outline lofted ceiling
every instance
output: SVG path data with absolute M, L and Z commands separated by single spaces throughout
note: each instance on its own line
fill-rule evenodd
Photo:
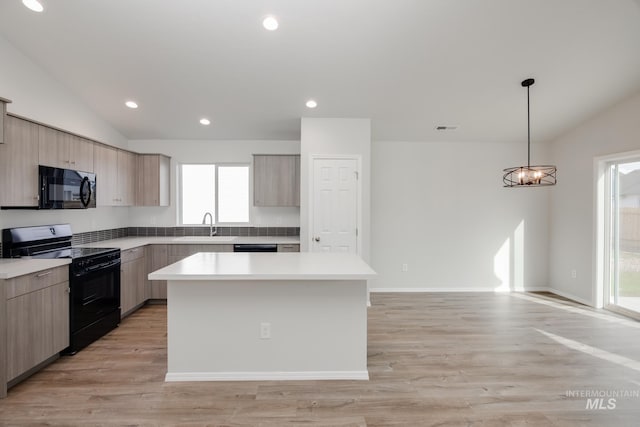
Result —
M 272 139 L 295 140 L 300 138 L 300 117 L 371 117 L 373 140 L 501 141 L 518 143 L 526 139 L 526 92 L 519 83 L 530 76 L 537 80 L 531 91 L 532 140 L 550 140 L 610 105 L 640 90 L 640 3 L 636 0 L 177 0 L 41 0 L 46 11 L 37 14 L 24 7 L 20 0 L 1 0 L 0 5 L 0 35 L 62 83 L 85 104 L 129 139 Z M 279 30 L 267 32 L 260 23 L 270 13 L 279 19 Z M 127 109 L 123 103 L 131 98 L 139 104 L 138 110 Z M 437 125 L 458 126 L 456 131 L 435 131 Z M 309 110 L 304 103 L 312 97 L 319 107 Z M 202 126 L 198 122 L 202 116 L 211 119 L 211 126 Z

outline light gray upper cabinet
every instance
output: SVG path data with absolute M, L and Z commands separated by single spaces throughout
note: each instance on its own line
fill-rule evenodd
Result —
M 170 158 L 160 154 L 138 154 L 137 159 L 136 206 L 169 206 L 170 198 Z
M 130 206 L 134 205 L 136 194 L 136 169 L 137 163 L 136 154 L 128 151 L 116 149 L 102 144 L 95 144 L 94 171 L 96 175 L 96 180 L 97 206 Z
M 94 147 L 93 142 L 68 133 L 44 126 L 41 126 L 39 134 L 39 158 L 40 164 L 60 168 L 90 172 L 94 172 Z
M 39 194 L 38 187 L 38 146 L 40 126 L 32 122 L 11 116 L 5 116 L 5 143 L 0 145 L 0 205 L 4 207 L 37 207 Z
M 4 124 L 6 112 L 6 104 L 10 102 L 12 102 L 8 100 L 3 98 L 0 98 L 0 144 L 5 142 L 4 141 Z
M 300 155 L 270 155 L 254 155 L 254 167 L 253 171 L 254 179 L 254 206 L 271 207 L 295 207 L 300 206 Z

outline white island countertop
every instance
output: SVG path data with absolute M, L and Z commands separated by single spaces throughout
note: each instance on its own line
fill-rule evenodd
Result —
M 153 280 L 204 280 L 208 281 L 223 280 L 364 280 L 373 278 L 376 274 L 360 257 L 354 254 L 338 253 L 301 252 L 303 253 L 198 253 L 149 274 L 148 279 Z

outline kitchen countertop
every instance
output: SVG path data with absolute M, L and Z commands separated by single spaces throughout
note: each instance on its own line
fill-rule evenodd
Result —
M 79 245 L 86 247 L 113 247 L 125 250 L 150 244 L 218 244 L 216 245 L 226 244 L 230 245 L 235 244 L 300 244 L 299 236 L 261 236 L 257 237 L 245 236 L 186 236 L 176 237 L 168 236 L 166 237 L 129 237 L 102 241 L 89 244 Z
M 169 236 L 165 237 L 129 237 L 102 241 L 78 246 L 89 247 L 118 248 L 123 251 L 134 248 L 151 244 L 299 244 L 299 236 L 261 236 L 257 237 L 243 236 L 188 236 L 176 237 Z M 24 258 L 16 259 L 0 259 L 0 279 L 8 279 L 64 265 L 70 264 L 71 259 L 28 259 Z
M 71 263 L 71 259 L 28 259 L 24 258 L 16 259 L 8 258 L 6 259 L 0 259 L 0 279 L 8 279 L 48 269 L 67 265 Z
M 148 279 L 153 280 L 196 280 L 200 281 L 233 280 L 364 280 L 373 278 L 376 274 L 360 257 L 354 254 L 315 252 L 295 253 L 198 253 L 149 274 Z

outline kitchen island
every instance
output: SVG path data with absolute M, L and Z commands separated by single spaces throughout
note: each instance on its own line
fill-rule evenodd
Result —
M 375 272 L 356 255 L 340 253 L 198 253 L 149 274 L 149 280 L 167 280 L 168 360 L 167 381 L 364 379 L 368 379 L 367 360 L 367 280 L 375 276 Z

